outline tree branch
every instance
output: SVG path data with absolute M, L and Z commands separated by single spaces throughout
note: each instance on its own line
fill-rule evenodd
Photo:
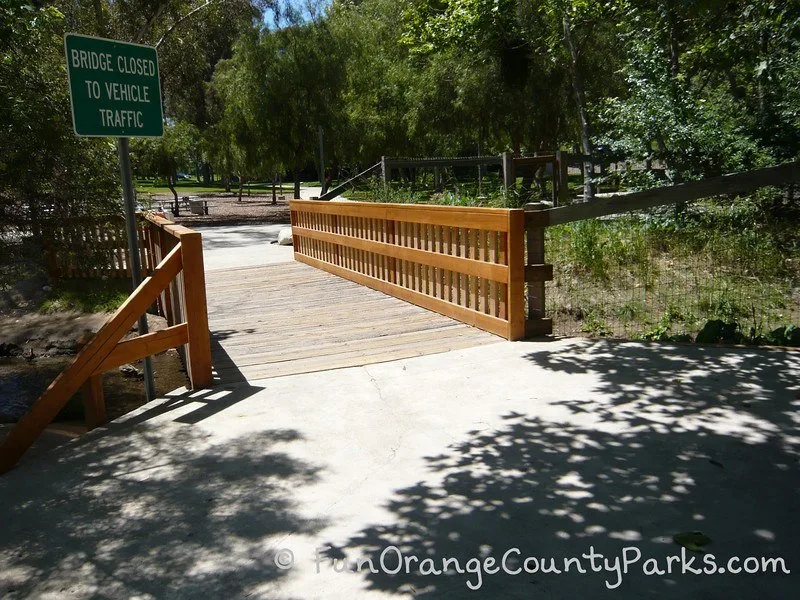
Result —
M 158 41 L 155 45 L 156 48 L 158 48 L 167 36 L 171 34 L 174 29 L 175 29 L 188 18 L 215 2 L 215 0 L 207 0 L 205 3 L 193 9 L 181 17 L 173 23 L 170 27 Z
M 155 20 L 159 18 L 165 9 L 168 2 L 166 0 L 161 2 L 155 12 L 145 25 L 139 30 L 134 39 L 134 42 L 140 43 L 147 32 L 149 31 Z

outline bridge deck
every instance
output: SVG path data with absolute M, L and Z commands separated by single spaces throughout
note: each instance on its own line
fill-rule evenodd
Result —
M 345 367 L 359 366 L 498 342 L 500 338 L 432 312 L 300 263 L 289 262 L 263 266 L 210 271 L 206 273 L 209 318 L 214 368 L 221 382 L 252 380 Z

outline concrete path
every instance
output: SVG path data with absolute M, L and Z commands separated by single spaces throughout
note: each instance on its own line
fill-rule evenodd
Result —
M 326 598 L 621 598 L 730 599 L 793 598 L 800 583 L 800 486 L 800 355 L 782 351 L 575 341 L 499 344 L 383 364 L 272 379 L 208 392 L 176 393 L 57 451 L 47 460 L 34 458 L 0 479 L 0 598 L 258 598 L 278 600 Z M 681 555 L 671 536 L 698 529 L 712 539 L 707 548 L 720 566 L 731 557 L 782 557 L 792 574 L 690 575 L 673 563 L 671 574 L 645 576 L 643 562 L 667 571 L 667 556 Z M 643 555 L 612 591 L 617 572 L 592 572 L 590 552 L 635 559 L 635 547 Z M 377 572 L 337 573 L 330 566 L 371 557 Z M 513 573 L 527 556 L 530 573 L 490 574 L 504 555 Z M 569 573 L 542 573 L 541 561 L 552 557 L 563 572 L 565 558 L 574 557 Z M 435 576 L 445 558 L 458 559 L 461 572 Z M 410 570 L 393 576 L 380 571 L 382 551 L 385 570 L 394 570 L 400 552 Z
M 281 246 L 271 243 L 277 241 L 279 230 L 291 226 L 286 224 L 247 225 L 202 227 L 194 228 L 202 234 L 205 270 L 210 271 L 240 267 L 255 266 L 293 261 L 293 248 L 289 246 Z

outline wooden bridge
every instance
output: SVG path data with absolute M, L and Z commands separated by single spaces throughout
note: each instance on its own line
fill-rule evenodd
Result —
M 170 348 L 181 347 L 192 388 L 381 362 L 490 343 L 502 338 L 513 340 L 551 332 L 552 324 L 545 317 L 545 281 L 552 279 L 552 265 L 544 263 L 544 229 L 551 225 L 700 198 L 800 181 L 800 162 L 600 200 L 592 203 L 528 212 L 518 209 L 481 209 L 455 207 L 297 201 L 291 203 L 296 263 L 205 273 L 200 234 L 154 216 L 144 224 L 141 252 L 147 277 L 0 443 L 0 474 L 11 468 L 78 389 L 82 391 L 89 428 L 105 422 L 101 379 L 103 372 Z M 169 328 L 127 341 L 123 338 L 141 315 L 154 307 L 167 319 Z M 107 232 L 71 237 L 70 242 L 104 242 L 118 271 L 123 264 Z
M 226 383 L 363 365 L 441 352 L 501 341 L 499 337 L 438 314 L 298 262 L 206 272 L 209 324 L 211 330 L 212 356 L 216 382 Z

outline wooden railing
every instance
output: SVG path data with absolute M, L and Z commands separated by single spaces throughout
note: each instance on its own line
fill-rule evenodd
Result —
M 112 215 L 103 217 L 77 217 L 41 222 L 41 236 L 46 242 L 45 250 L 48 273 L 52 279 L 71 278 L 130 278 L 129 259 L 124 217 Z M 143 265 L 147 260 L 145 248 L 140 244 L 140 260 Z M 143 228 L 140 224 L 139 231 L 141 235 Z
M 105 407 L 102 388 L 102 373 L 122 365 L 171 348 L 184 346 L 185 363 L 192 388 L 208 387 L 212 382 L 210 339 L 207 314 L 201 234 L 157 217 L 148 219 L 145 241 L 149 257 L 146 268 L 148 276 L 126 301 L 81 350 L 70 365 L 56 378 L 0 443 L 0 474 L 13 467 L 75 393 L 82 388 L 87 424 L 90 429 L 105 423 Z M 169 315 L 166 329 L 121 342 L 133 325 L 155 302 Z
M 545 263 L 545 229 L 550 226 L 686 202 L 690 202 L 718 195 L 744 194 L 763 187 L 790 185 L 800 182 L 800 161 L 793 161 L 776 166 L 708 178 L 704 180 L 624 194 L 618 194 L 588 202 L 561 207 L 547 208 L 542 204 L 528 204 L 525 208 L 525 219 L 527 254 L 526 277 L 528 315 L 526 325 L 526 337 L 552 333 L 552 320 L 545 317 L 545 281 L 553 280 L 553 265 Z
M 302 262 L 512 340 L 523 339 L 525 332 L 524 284 L 525 280 L 524 245 L 524 210 L 517 210 L 392 204 L 293 200 L 290 204 L 293 230 L 295 259 Z

